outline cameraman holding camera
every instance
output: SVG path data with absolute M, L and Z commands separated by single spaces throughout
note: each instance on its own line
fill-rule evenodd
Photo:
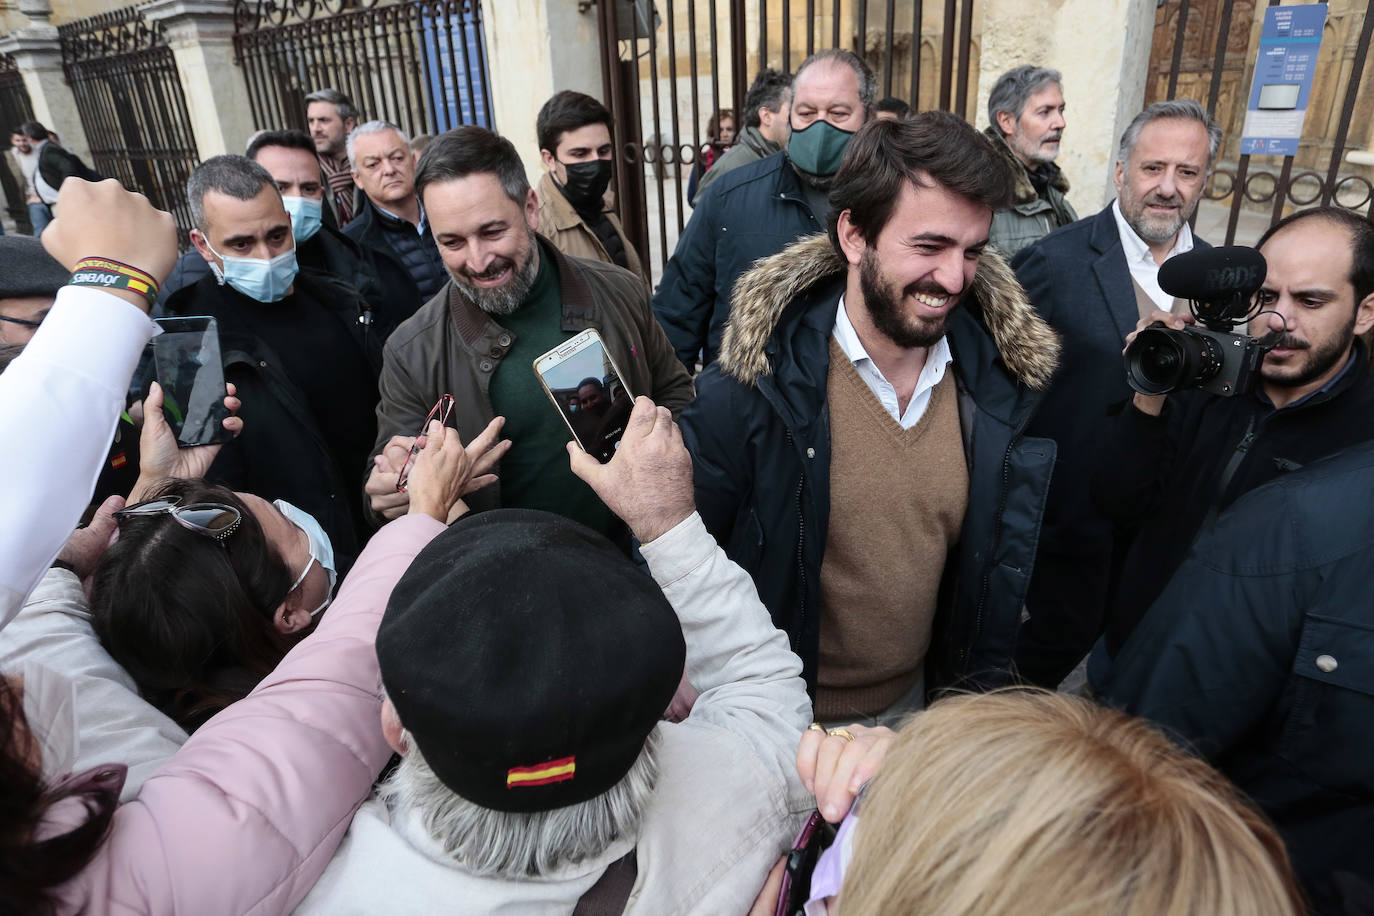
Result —
M 1248 331 L 1276 345 L 1263 356 L 1254 390 L 1223 398 L 1195 389 L 1154 396 L 1136 393 L 1105 428 L 1090 488 L 1094 504 L 1118 529 L 1127 545 L 1106 614 L 1105 650 L 1114 657 L 1186 555 L 1197 534 L 1239 496 L 1283 474 L 1374 437 L 1374 380 L 1368 369 L 1368 353 L 1357 337 L 1374 327 L 1374 226 L 1355 214 L 1334 208 L 1317 208 L 1293 214 L 1269 229 L 1257 245 L 1269 268 L 1257 295 L 1258 313 Z M 1141 320 L 1126 346 L 1156 321 L 1179 332 L 1194 322 L 1192 316 L 1156 312 Z M 1102 683 L 1107 672 L 1101 652 L 1096 650 L 1088 672 L 1095 687 Z

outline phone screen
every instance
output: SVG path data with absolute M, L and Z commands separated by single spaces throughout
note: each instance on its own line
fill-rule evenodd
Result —
M 153 338 L 154 360 L 157 379 L 164 392 L 163 412 L 181 447 L 229 441 L 233 435 L 223 428 L 222 421 L 230 414 L 223 404 L 226 392 L 216 321 L 209 317 L 158 319 L 163 332 Z
M 610 462 L 622 437 L 633 406 L 633 396 L 623 384 L 620 373 L 596 330 L 586 330 L 535 360 L 536 374 L 581 448 L 603 463 Z

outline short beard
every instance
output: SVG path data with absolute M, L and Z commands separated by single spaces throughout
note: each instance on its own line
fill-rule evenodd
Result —
M 1261 363 L 1261 375 L 1266 383 L 1279 388 L 1299 388 L 1316 380 L 1334 367 L 1342 358 L 1347 356 L 1353 341 L 1356 313 L 1352 311 L 1350 322 L 1340 333 L 1324 344 L 1313 346 L 1309 343 L 1300 349 L 1306 349 L 1306 358 L 1299 366 L 1293 367 L 1295 374 L 1274 375 Z M 1298 342 L 1286 334 L 1279 342 L 1280 346 L 1286 344 L 1290 346 Z
M 479 309 L 491 315 L 504 316 L 512 314 L 521 307 L 538 274 L 538 243 L 533 231 L 528 230 L 529 253 L 525 261 L 513 271 L 508 281 L 500 287 L 488 288 L 477 287 L 468 281 L 466 273 L 446 269 L 452 281 Z M 498 273 L 510 263 L 509 259 L 498 257 L 489 268 L 487 273 Z
M 789 160 L 791 166 L 800 179 L 810 187 L 818 191 L 829 191 L 833 185 L 836 178 L 836 174 L 821 176 L 805 171 Z
M 903 349 L 912 349 L 930 347 L 937 343 L 945 334 L 948 317 L 956 304 L 951 302 L 941 317 L 933 319 L 909 317 L 903 311 L 900 298 L 883 276 L 874 250 L 870 246 L 863 251 L 860 263 L 860 287 L 865 306 L 876 329 Z M 926 288 L 923 284 L 912 284 L 902 291 L 901 296 L 923 293 L 946 296 L 946 291 Z M 913 327 L 911 322 L 917 322 L 919 326 Z

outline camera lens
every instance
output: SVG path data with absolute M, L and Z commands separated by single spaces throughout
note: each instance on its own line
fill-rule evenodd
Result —
M 1158 395 L 1181 389 L 1199 386 L 1215 375 L 1222 365 L 1222 354 L 1216 341 L 1201 333 L 1154 327 L 1141 330 L 1126 352 L 1125 359 L 1128 381 L 1133 389 L 1147 395 Z

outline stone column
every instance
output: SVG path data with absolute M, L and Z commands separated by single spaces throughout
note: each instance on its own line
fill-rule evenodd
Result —
M 1113 177 L 1116 145 L 1127 124 L 1143 107 L 1156 5 L 1155 0 L 1060 0 L 1051 16 L 1043 4 L 1012 0 L 989 0 L 982 6 L 983 24 L 978 90 L 978 124 L 986 125 L 986 101 L 993 84 L 1002 73 L 1020 64 L 1035 64 L 1061 70 L 1067 125 L 1058 162 L 1071 183 L 1070 201 L 1081 217 L 1096 213 L 1115 196 Z
M 597 10 L 595 4 L 582 4 L 572 0 L 503 0 L 483 4 L 484 26 L 491 83 L 494 128 L 512 141 L 522 158 L 533 185 L 543 173 L 534 121 L 541 106 L 557 91 L 568 89 L 583 92 L 605 102 L 606 98 L 602 85 Z
M 15 59 L 30 97 L 35 119 L 60 136 L 62 145 L 91 166 L 92 160 L 89 144 L 78 112 L 74 95 L 65 81 L 58 31 L 49 21 L 52 11 L 47 0 L 21 0 L 19 8 L 31 24 L 0 37 L 0 53 L 8 53 Z M 8 130 L 15 125 L 4 125 L 3 129 Z
M 242 154 L 254 129 L 268 125 L 254 125 L 246 82 L 242 69 L 234 63 L 233 34 L 233 0 L 155 0 L 142 8 L 147 21 L 162 23 L 175 60 L 201 160 L 224 153 Z

